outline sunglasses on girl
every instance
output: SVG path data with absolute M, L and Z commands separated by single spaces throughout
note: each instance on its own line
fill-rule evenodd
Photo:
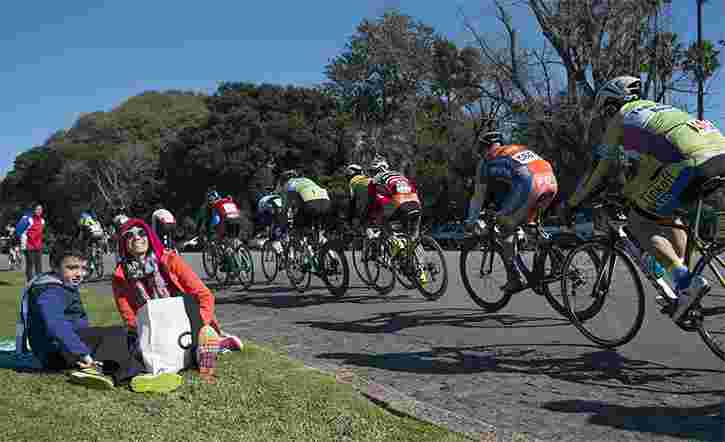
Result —
M 147 237 L 147 233 L 144 228 L 137 227 L 133 227 L 129 229 L 122 236 L 124 240 L 130 239 L 132 237 L 146 238 Z

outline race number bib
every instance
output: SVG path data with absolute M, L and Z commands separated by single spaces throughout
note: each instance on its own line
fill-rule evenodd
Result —
M 411 193 L 412 189 L 409 183 L 403 182 L 404 181 L 400 181 L 395 184 L 395 187 L 396 193 Z
M 227 202 L 222 205 L 224 211 L 226 215 L 226 217 L 231 218 L 235 218 L 239 217 L 239 211 L 237 207 L 234 203 L 231 203 Z
M 719 130 L 711 121 L 707 120 L 690 120 L 686 124 L 702 135 L 705 135 L 719 132 Z
M 520 152 L 513 155 L 512 158 L 516 161 L 521 164 L 527 164 L 533 161 L 542 159 L 535 153 L 529 150 L 524 151 Z

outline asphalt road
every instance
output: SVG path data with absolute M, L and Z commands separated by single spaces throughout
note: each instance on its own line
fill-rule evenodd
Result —
M 450 283 L 445 297 L 433 302 L 426 301 L 417 291 L 398 289 L 384 298 L 362 285 L 351 268 L 352 285 L 344 299 L 331 298 L 321 281 L 314 278 L 310 290 L 301 295 L 290 288 L 283 273 L 274 284 L 255 284 L 248 292 L 233 286 L 225 290 L 217 290 L 217 313 L 224 327 L 247 339 L 277 348 L 309 364 L 337 365 L 347 367 L 371 380 L 392 387 L 418 400 L 494 425 L 508 441 L 512 431 L 524 432 L 543 441 L 675 441 L 688 440 L 725 441 L 725 363 L 712 355 L 696 333 L 684 333 L 659 312 L 653 300 L 654 290 L 647 288 L 646 320 L 634 341 L 612 352 L 596 347 L 554 311 L 544 299 L 528 291 L 515 296 L 511 303 L 499 313 L 486 314 L 470 300 L 459 277 L 457 252 L 446 252 Z M 610 321 L 631 317 L 631 285 L 624 283 L 616 288 L 622 299 Z M 199 254 L 183 254 L 197 272 L 205 277 Z M 110 293 L 109 279 L 91 284 Z M 260 282 L 263 278 L 259 265 L 255 276 Z

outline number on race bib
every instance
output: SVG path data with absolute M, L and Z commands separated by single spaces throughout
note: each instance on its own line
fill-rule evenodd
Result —
M 512 158 L 516 161 L 522 164 L 527 164 L 533 161 L 542 159 L 538 155 L 533 152 L 529 150 L 524 151 L 520 152 L 513 155 Z
M 400 181 L 396 183 L 396 192 L 399 193 L 411 193 L 412 189 L 410 185 L 408 183 Z
M 231 203 L 224 203 L 223 205 L 224 211 L 227 215 L 227 216 L 231 215 L 235 215 L 238 214 L 237 206 L 235 204 Z
M 700 134 L 704 135 L 719 132 L 718 128 L 714 126 L 712 122 L 708 120 L 691 120 L 686 123 Z

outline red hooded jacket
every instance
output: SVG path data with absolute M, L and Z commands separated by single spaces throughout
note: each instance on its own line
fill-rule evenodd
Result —
M 183 292 L 194 297 L 200 306 L 200 313 L 204 324 L 211 324 L 216 330 L 221 331 L 214 315 L 214 296 L 192 269 L 175 251 L 165 250 L 159 238 L 143 220 L 137 219 L 130 219 L 120 228 L 118 248 L 120 257 L 125 258 L 128 254 L 125 241 L 120 239 L 127 230 L 133 227 L 140 226 L 146 231 L 149 241 L 149 253 L 154 253 L 158 259 L 160 270 L 173 297 Z M 136 328 L 136 314 L 142 305 L 139 300 L 135 289 L 126 279 L 122 264 L 118 264 L 112 282 L 112 287 L 115 301 L 120 315 L 129 328 Z

